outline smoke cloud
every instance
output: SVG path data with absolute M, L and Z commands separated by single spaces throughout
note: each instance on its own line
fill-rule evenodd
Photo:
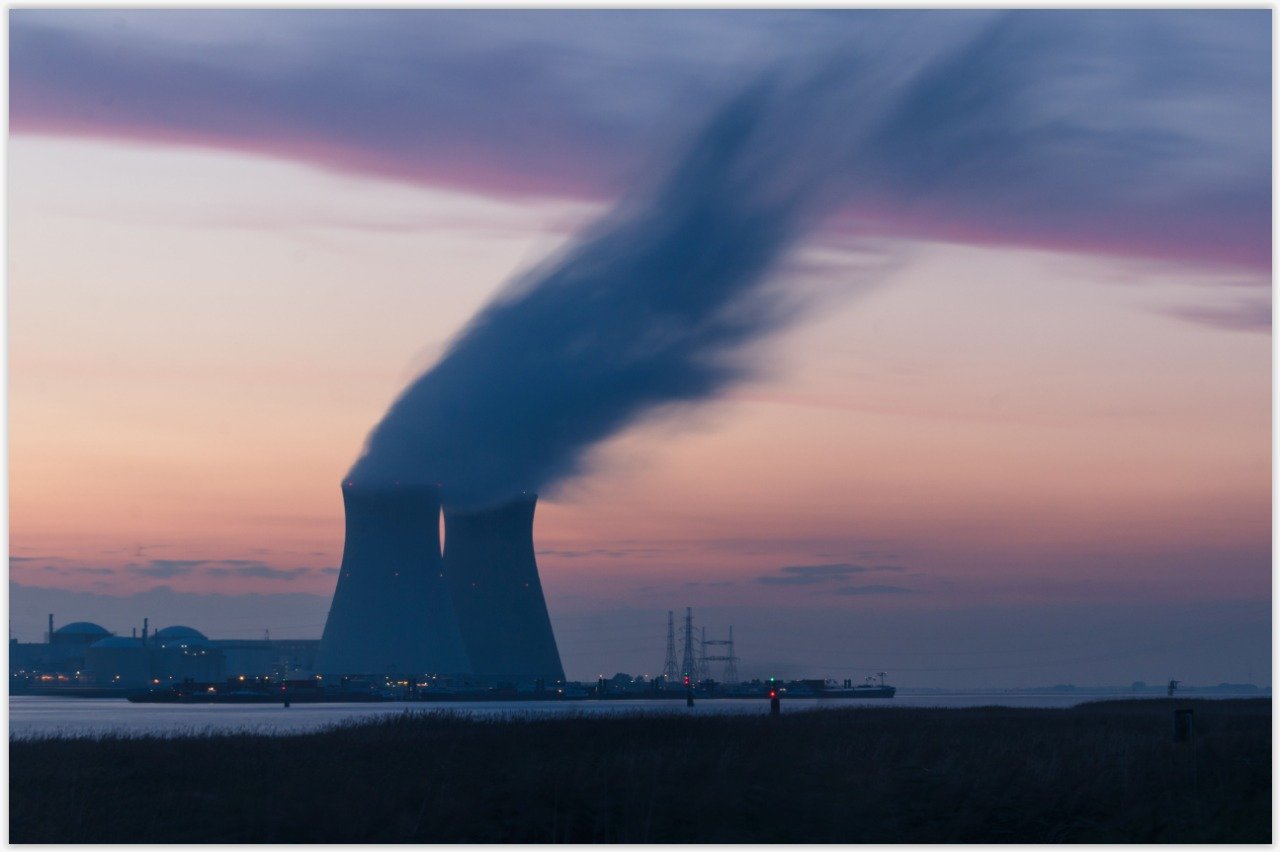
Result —
M 1098 116 L 1091 130 L 1062 135 L 1052 107 L 1017 83 L 1019 73 L 1043 72 L 1046 31 L 1042 19 L 1008 16 L 955 18 L 955 26 L 921 46 L 907 30 L 878 44 L 833 52 L 825 61 L 779 64 L 720 109 L 652 187 L 627 197 L 567 249 L 513 283 L 471 321 L 436 365 L 406 389 L 371 434 L 348 478 L 364 484 L 398 481 L 440 485 L 444 501 L 460 506 L 489 506 L 554 485 L 585 470 L 590 448 L 641 418 L 670 406 L 707 400 L 750 373 L 749 345 L 795 317 L 797 305 L 766 284 L 789 248 L 826 215 L 854 200 L 878 202 L 887 199 L 927 210 L 931 186 L 965 199 L 991 217 L 1026 209 L 1056 206 L 1077 217 L 1086 209 L 1127 196 L 1149 200 L 1169 193 L 1168 168 L 1142 168 L 1143 150 L 1108 153 L 1109 144 L 1142 138 L 1142 126 L 1105 126 L 1111 116 Z M 1096 179 L 1071 184 L 1071 176 L 1093 168 L 1113 174 L 1131 163 L 1121 188 Z
M 358 483 L 398 479 L 441 484 L 445 500 L 455 505 L 489 505 L 546 487 L 580 471 L 586 450 L 658 405 L 706 399 L 743 374 L 743 366 L 728 356 L 780 322 L 786 314 L 760 290 L 766 275 L 808 221 L 812 191 L 804 180 L 775 180 L 768 167 L 782 152 L 766 115 L 768 92 L 762 88 L 750 91 L 724 109 L 651 198 L 629 200 L 596 225 L 577 244 L 518 283 L 480 313 L 435 366 L 404 392 L 369 438 L 366 452 L 348 476 Z
M 358 484 L 404 482 L 439 485 L 444 501 L 455 506 L 490 506 L 545 488 L 582 471 L 589 448 L 659 407 L 705 400 L 749 372 L 744 346 L 793 316 L 786 301 L 763 286 L 783 254 L 834 201 L 830 179 L 857 124 L 844 123 L 838 135 L 822 113 L 846 102 L 834 96 L 851 81 L 830 65 L 798 75 L 780 70 L 759 80 L 718 111 L 656 187 L 624 200 L 568 249 L 512 285 L 470 323 L 437 364 L 404 392 L 370 435 L 365 452 L 347 477 Z

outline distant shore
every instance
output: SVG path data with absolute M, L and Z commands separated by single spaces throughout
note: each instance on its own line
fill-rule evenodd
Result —
M 15 843 L 368 842 L 1271 842 L 1271 703 L 1269 699 L 1175 699 L 1095 702 L 1067 709 L 862 707 L 787 714 L 777 718 L 750 716 L 583 716 L 489 720 L 420 712 L 314 733 L 289 736 L 236 734 L 183 737 L 42 738 L 10 741 L 10 841 Z M 1190 741 L 1173 742 L 1173 709 L 1193 710 Z

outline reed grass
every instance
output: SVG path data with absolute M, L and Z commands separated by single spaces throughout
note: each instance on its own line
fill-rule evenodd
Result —
M 1104 701 L 1065 710 L 1000 708 L 928 709 L 882 706 L 786 713 L 779 718 L 731 716 L 587 716 L 486 720 L 438 712 L 414 713 L 300 735 L 212 734 L 172 738 L 115 736 L 10 740 L 10 841 L 15 843 L 372 842 L 1236 842 L 1271 842 L 1271 711 L 1269 699 Z M 1172 742 L 1172 708 L 1193 707 L 1196 725 L 1191 743 Z

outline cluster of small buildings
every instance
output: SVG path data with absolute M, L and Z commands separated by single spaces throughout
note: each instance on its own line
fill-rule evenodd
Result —
M 132 689 L 189 681 L 216 682 L 237 677 L 305 678 L 313 675 L 318 640 L 276 640 L 210 639 L 194 628 L 176 624 L 150 633 L 146 621 L 140 635 L 119 636 L 92 622 L 77 621 L 54 629 L 51 614 L 45 643 L 21 643 L 11 638 L 9 650 L 11 679 L 32 686 L 94 687 Z

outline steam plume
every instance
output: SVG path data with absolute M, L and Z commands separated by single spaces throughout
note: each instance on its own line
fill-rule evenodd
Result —
M 441 484 L 446 503 L 486 507 L 543 488 L 579 471 L 589 448 L 659 405 L 706 399 L 743 374 L 744 366 L 732 357 L 742 346 L 778 324 L 787 314 L 760 288 L 773 266 L 820 209 L 821 174 L 817 158 L 792 168 L 801 145 L 782 118 L 779 85 L 761 81 L 721 110 L 653 193 L 626 200 L 562 255 L 516 284 L 475 318 L 440 361 L 402 394 L 370 436 L 366 451 L 348 476 L 357 482 L 411 480 Z
M 962 187 L 977 208 L 1091 207 L 1088 181 L 1056 186 L 1050 178 L 1096 167 L 1102 174 L 1118 171 L 1102 154 L 1133 135 L 1123 127 L 1074 134 L 1067 146 L 1053 146 L 1049 108 L 1016 80 L 1043 63 L 1044 31 L 1036 17 L 1006 16 L 953 18 L 954 26 L 922 47 L 907 29 L 874 52 L 862 46 L 805 67 L 779 66 L 722 108 L 653 189 L 626 199 L 562 253 L 512 285 L 473 319 L 436 365 L 406 389 L 373 431 L 349 477 L 358 482 L 408 480 L 440 485 L 446 504 L 487 507 L 548 487 L 583 470 L 589 448 L 659 407 L 708 399 L 748 373 L 744 348 L 794 315 L 763 285 L 788 248 L 826 213 L 849 197 L 920 202 L 934 186 Z M 1125 196 L 1151 196 L 1169 184 L 1169 175 L 1138 156 Z

